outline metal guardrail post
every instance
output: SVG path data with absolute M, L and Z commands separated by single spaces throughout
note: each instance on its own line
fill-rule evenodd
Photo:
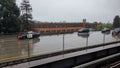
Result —
M 63 34 L 63 54 L 64 56 L 65 44 L 65 37 L 64 39 L 65 34 Z

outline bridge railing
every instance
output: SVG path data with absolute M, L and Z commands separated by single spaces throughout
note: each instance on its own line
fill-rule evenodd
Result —
M 5 37 L 4 40 L 0 39 L 1 41 L 0 40 L 1 46 L 0 44 L 1 48 L 0 55 L 1 53 L 0 60 L 0 67 L 2 67 L 16 64 L 28 62 L 36 60 L 41 59 L 47 58 L 59 55 L 66 54 L 79 51 L 90 49 L 100 47 L 102 47 L 113 44 L 120 43 L 119 37 L 117 36 L 116 35 L 113 39 L 111 36 L 111 34 L 100 34 L 97 32 L 94 33 L 92 32 L 91 31 L 89 35 L 79 35 L 78 33 L 70 34 L 64 34 L 49 36 L 40 36 L 40 38 L 39 39 L 23 40 L 16 40 L 15 38 L 11 39 L 11 37 L 9 38 L 10 37 Z M 15 45 L 11 44 L 13 43 L 17 43 Z M 4 42 L 8 41 L 7 42 L 7 43 Z

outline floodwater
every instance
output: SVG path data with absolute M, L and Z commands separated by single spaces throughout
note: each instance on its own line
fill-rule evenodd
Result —
M 111 42 L 119 40 L 119 38 L 112 37 L 112 35 L 110 34 L 101 34 L 103 33 L 96 31 L 98 32 L 90 32 L 89 36 L 87 35 L 88 36 L 79 35 L 77 32 L 69 34 L 62 34 L 54 35 L 40 36 L 39 38 L 33 39 L 18 40 L 15 35 L 1 35 L 0 38 L 0 62 L 11 60 L 19 59 L 20 58 L 24 58 L 30 56 L 40 55 L 47 54 L 59 51 L 61 51 L 69 49 L 84 47 L 90 46 L 103 43 Z M 28 54 L 29 52 L 29 56 Z

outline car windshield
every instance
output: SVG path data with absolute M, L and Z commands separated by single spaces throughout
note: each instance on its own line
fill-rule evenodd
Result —
M 120 31 L 120 28 L 116 28 L 115 31 Z
M 109 28 L 105 28 L 102 30 L 109 30 Z

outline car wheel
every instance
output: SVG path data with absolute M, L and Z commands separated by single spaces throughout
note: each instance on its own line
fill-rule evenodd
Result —
M 112 32 L 112 35 L 115 36 L 117 34 L 114 32 Z
M 116 35 L 119 35 L 120 37 L 120 32 Z

